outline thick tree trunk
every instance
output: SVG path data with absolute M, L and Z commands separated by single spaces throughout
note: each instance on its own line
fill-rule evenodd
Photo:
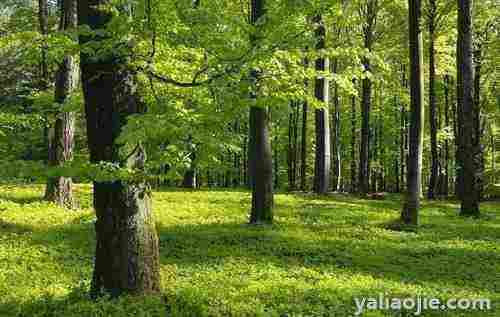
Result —
M 423 137 L 424 110 L 423 103 L 424 96 L 423 67 L 422 36 L 421 27 L 421 4 L 420 0 L 409 0 L 409 36 L 410 58 L 410 78 L 411 96 L 410 129 L 410 150 L 408 165 L 407 188 L 406 198 L 401 217 L 403 223 L 411 225 L 418 225 L 418 213 L 420 205 L 422 159 Z
M 273 191 L 273 162 L 269 131 L 269 121 L 268 110 L 262 107 L 252 106 L 250 109 L 250 117 L 251 131 L 250 135 L 253 141 L 249 143 L 249 154 L 252 176 L 252 206 L 250 220 L 250 224 L 272 223 L 273 219 L 273 206 L 274 202 Z M 265 9 L 265 4 L 264 0 L 251 0 L 251 23 L 255 25 L 260 18 L 264 15 Z M 257 71 L 252 71 L 251 76 L 254 82 L 254 87 L 257 87 L 258 75 Z M 253 99 L 255 104 L 258 92 L 254 92 Z
M 73 157 L 75 122 L 75 114 L 68 112 L 62 112 L 57 114 L 54 126 L 50 128 L 48 137 L 49 145 L 48 165 L 53 167 L 62 165 L 66 162 L 72 161 Z M 64 103 L 78 87 L 78 83 L 79 69 L 77 59 L 71 55 L 64 56 L 64 58 L 56 74 L 55 101 L 62 106 Z M 46 186 L 45 199 L 56 203 L 70 209 L 76 206 L 72 191 L 72 179 L 68 177 L 58 177 L 54 178 L 48 178 Z M 77 26 L 77 5 L 76 0 L 64 0 L 62 3 L 60 31 L 64 31 L 75 30 Z
M 474 160 L 477 152 L 480 150 L 474 136 L 475 115 L 474 96 L 474 79 L 472 41 L 473 41 L 472 18 L 472 0 L 458 0 L 458 28 L 457 51 L 457 71 L 460 75 L 458 85 L 458 111 L 460 120 L 458 125 L 459 139 L 459 155 L 458 159 L 462 177 L 460 198 L 461 202 L 461 209 L 460 214 L 464 216 L 479 216 L 480 183 L 477 175 L 478 167 Z
M 328 192 L 329 188 L 329 183 L 331 160 L 330 154 L 331 150 L 329 121 L 327 108 L 315 109 L 316 148 L 315 155 L 314 184 L 314 192 L 318 194 L 324 194 Z M 315 97 L 326 107 L 328 107 L 329 95 L 329 84 L 327 79 L 322 76 L 315 79 Z M 317 25 L 315 33 L 316 33 L 317 42 L 316 49 L 325 49 L 325 41 L 326 31 L 321 16 L 317 15 L 314 20 Z M 328 59 L 324 58 L 317 58 L 316 63 L 316 71 L 326 71 L 329 69 L 328 64 Z
M 437 186 L 438 182 L 439 163 L 437 137 L 437 107 L 435 89 L 436 70 L 435 59 L 435 32 L 436 6 L 435 0 L 429 0 L 429 22 L 428 20 L 430 41 L 429 44 L 429 108 L 431 151 L 431 169 L 427 199 L 434 199 L 438 190 Z
M 252 188 L 252 206 L 250 218 L 250 223 L 255 224 L 268 223 L 272 223 L 273 219 L 273 164 L 269 132 L 268 109 L 257 107 L 251 107 L 250 111 L 255 123 L 255 150 L 254 175 L 252 176 L 254 180 Z
M 127 182 L 118 180 L 111 182 L 94 182 L 94 207 L 96 211 L 96 248 L 94 272 L 91 287 L 91 295 L 96 296 L 107 293 L 116 296 L 126 293 L 138 295 L 160 293 L 159 258 L 159 244 L 151 208 L 150 188 L 140 180 Z M 133 150 L 128 146 L 121 149 L 115 142 L 129 115 L 142 113 L 144 108 L 138 97 L 136 89 L 136 75 L 128 69 L 126 57 L 113 54 L 102 55 L 98 60 L 82 51 L 81 56 L 82 81 L 85 103 L 88 142 L 91 161 L 95 163 L 103 161 L 118 164 L 124 167 L 143 169 L 146 157 L 143 147 L 137 144 Z M 104 5 L 109 4 L 109 0 L 79 0 L 79 24 L 88 25 L 92 30 L 103 29 L 113 14 Z M 82 36 L 79 41 L 85 46 L 91 39 L 94 45 L 105 45 L 103 36 L 86 37 Z M 121 157 L 120 150 L 127 150 L 127 157 Z

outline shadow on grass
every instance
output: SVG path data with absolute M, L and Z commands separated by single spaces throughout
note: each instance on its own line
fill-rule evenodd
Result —
M 385 240 L 379 237 L 375 239 L 370 238 L 370 231 L 353 235 L 333 230 L 328 236 L 324 235 L 320 238 L 312 236 L 302 237 L 294 237 L 292 232 L 284 231 L 277 227 L 272 228 L 253 227 L 237 224 L 209 224 L 207 225 L 159 227 L 161 246 L 161 263 L 175 264 L 180 267 L 203 266 L 223 266 L 226 259 L 240 259 L 244 262 L 258 264 L 270 264 L 287 269 L 294 267 L 319 268 L 323 271 L 333 271 L 341 269 L 367 274 L 383 279 L 389 279 L 397 282 L 419 284 L 425 282 L 433 283 L 438 281 L 444 285 L 459 287 L 468 287 L 476 289 L 495 289 L 495 284 L 489 282 L 496 264 L 500 259 L 500 254 L 487 250 L 477 250 L 462 246 L 439 244 L 416 237 L 412 240 Z M 471 276 L 482 282 L 477 284 L 467 283 Z
M 42 196 L 35 195 L 26 197 L 25 196 L 21 197 L 19 197 L 15 195 L 11 195 L 4 193 L 0 193 L 0 200 L 3 200 L 11 202 L 22 205 L 45 201 L 44 200 Z
M 451 221 L 446 214 L 432 218 L 435 223 L 424 223 L 418 234 L 392 232 L 376 226 L 369 215 L 384 210 L 392 212 L 399 211 L 399 202 L 385 201 L 357 200 L 350 197 L 305 197 L 298 207 L 298 213 L 284 210 L 288 204 L 278 204 L 277 213 L 284 220 L 275 225 L 254 227 L 244 224 L 228 222 L 197 224 L 158 225 L 161 248 L 161 264 L 176 264 L 180 269 L 192 272 L 203 266 L 224 271 L 227 262 L 235 259 L 247 265 L 260 266 L 271 264 L 284 270 L 307 267 L 327 274 L 341 271 L 364 274 L 398 283 L 419 285 L 425 284 L 493 292 L 497 291 L 496 282 L 492 279 L 500 259 L 500 254 L 481 243 L 489 241 L 498 244 L 500 237 L 497 223 L 478 223 L 457 218 Z M 52 226 L 42 230 L 0 221 L 0 233 L 29 233 L 29 244 L 53 250 L 44 255 L 48 260 L 60 262 L 62 274 L 73 274 L 71 267 L 79 265 L 91 268 L 94 248 L 94 234 L 91 216 L 76 218 L 74 223 Z M 62 316 L 77 303 L 88 303 L 80 297 L 71 294 L 66 298 L 50 298 L 24 304 L 18 303 L 27 313 L 16 316 L 31 316 L 28 312 L 47 311 L 47 316 Z M 209 198 L 210 207 L 241 208 L 241 195 L 237 199 Z M 188 311 L 196 312 L 200 307 L 190 301 L 188 296 L 171 296 L 172 308 L 185 305 Z M 472 240 L 465 243 L 449 243 L 445 240 Z M 106 313 L 107 304 L 103 304 L 103 316 L 114 316 Z M 0 309 L 12 309 L 16 303 L 11 303 Z M 51 315 L 50 310 L 59 313 Z

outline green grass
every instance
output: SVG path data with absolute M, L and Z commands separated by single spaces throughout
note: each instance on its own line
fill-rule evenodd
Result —
M 0 186 L 0 316 L 163 316 L 352 316 L 355 310 L 354 297 L 374 297 L 383 292 L 387 297 L 486 298 L 492 299 L 493 308 L 490 312 L 428 311 L 421 316 L 500 316 L 500 255 L 500 203 L 483 203 L 482 210 L 486 216 L 478 220 L 457 217 L 457 204 L 448 201 L 424 202 L 418 232 L 402 232 L 387 230 L 388 224 L 398 218 L 401 203 L 398 196 L 389 196 L 385 201 L 367 201 L 348 196 L 276 195 L 276 225 L 253 227 L 246 225 L 250 199 L 249 193 L 241 191 L 197 191 L 164 190 L 154 193 L 154 207 L 161 244 L 161 276 L 164 297 L 160 298 L 123 298 L 116 300 L 103 299 L 97 302 L 90 301 L 86 294 L 92 271 L 94 241 L 90 186 L 77 187 L 81 210 L 69 212 L 40 200 L 44 186 Z M 414 316 L 409 312 L 371 311 L 363 316 Z

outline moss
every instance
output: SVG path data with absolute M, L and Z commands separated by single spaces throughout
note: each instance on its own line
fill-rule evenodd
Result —
M 93 303 L 87 296 L 92 270 L 94 246 L 94 217 L 91 207 L 91 188 L 87 185 L 76 185 L 76 193 L 82 209 L 70 213 L 52 204 L 41 201 L 44 186 L 0 186 L 0 316 L 290 316 L 351 316 L 355 308 L 353 296 L 376 296 L 380 293 L 401 297 L 409 296 L 483 298 L 491 298 L 494 309 L 500 302 L 497 274 L 500 270 L 500 203 L 482 203 L 482 211 L 489 216 L 476 219 L 458 217 L 458 204 L 449 201 L 423 202 L 420 225 L 417 232 L 389 230 L 386 225 L 399 217 L 401 206 L 400 197 L 390 195 L 383 201 L 364 200 L 344 195 L 276 195 L 275 224 L 271 226 L 246 226 L 251 201 L 249 193 L 242 191 L 205 191 L 161 190 L 153 193 L 153 205 L 161 246 L 162 297 L 105 299 Z M 459 311 L 426 312 L 421 316 L 461 316 Z M 472 311 L 465 316 L 499 316 L 500 311 L 494 310 L 488 313 Z M 393 312 L 379 311 L 365 316 L 402 316 Z

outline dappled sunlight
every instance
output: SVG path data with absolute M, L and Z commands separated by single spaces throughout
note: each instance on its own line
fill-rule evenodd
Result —
M 277 195 L 276 224 L 269 226 L 248 226 L 249 195 L 245 192 L 231 191 L 193 191 L 163 190 L 153 193 L 153 203 L 160 241 L 161 280 L 170 311 L 208 312 L 214 315 L 237 314 L 251 314 L 256 311 L 297 313 L 306 311 L 343 312 L 354 310 L 352 298 L 356 296 L 373 296 L 380 293 L 402 297 L 423 294 L 427 296 L 476 298 L 483 297 L 500 300 L 492 273 L 500 270 L 500 251 L 497 246 L 500 240 L 499 217 L 474 221 L 453 215 L 454 204 L 426 204 L 422 211 L 422 224 L 417 232 L 392 231 L 383 225 L 398 216 L 398 202 L 349 199 L 345 196 L 307 198 L 303 195 Z M 94 246 L 94 213 L 88 208 L 69 212 L 37 199 L 44 192 L 40 186 L 7 189 L 0 186 L 0 192 L 5 196 L 0 201 L 0 292 L 8 295 L 0 299 L 0 311 L 17 306 L 25 310 L 50 311 L 50 307 L 64 303 L 65 311 L 72 311 L 79 307 L 88 312 L 96 307 L 107 309 L 106 302 L 92 304 L 85 295 L 89 285 L 92 271 Z M 78 197 L 85 200 L 89 195 L 89 186 L 77 186 Z M 487 203 L 484 208 L 497 217 L 500 209 L 496 203 Z M 151 309 L 164 309 L 152 298 Z

